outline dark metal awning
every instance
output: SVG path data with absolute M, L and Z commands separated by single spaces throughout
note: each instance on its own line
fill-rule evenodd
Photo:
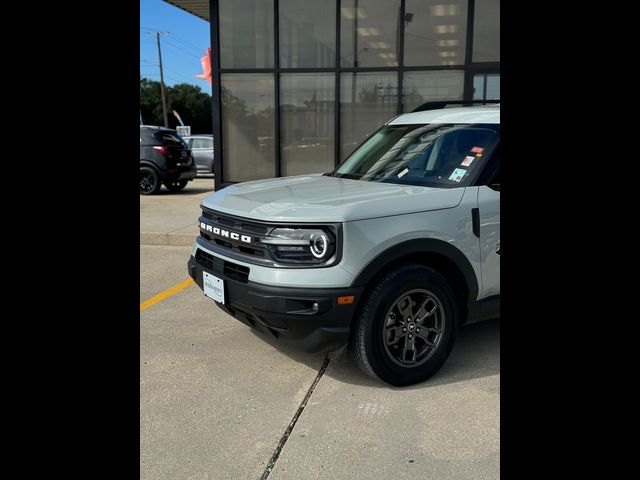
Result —
M 166 2 L 186 11 L 187 12 L 205 20 L 209 22 L 209 0 L 163 0 Z

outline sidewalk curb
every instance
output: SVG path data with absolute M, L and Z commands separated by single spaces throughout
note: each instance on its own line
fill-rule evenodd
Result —
M 141 232 L 140 233 L 140 245 L 157 245 L 180 246 L 192 246 L 198 234 L 174 233 Z

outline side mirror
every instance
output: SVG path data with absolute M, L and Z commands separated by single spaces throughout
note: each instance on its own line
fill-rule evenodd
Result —
M 489 185 L 490 188 L 494 190 L 499 192 L 500 190 L 500 183 L 493 183 Z

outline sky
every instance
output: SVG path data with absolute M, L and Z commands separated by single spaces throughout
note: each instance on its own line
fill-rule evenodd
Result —
M 165 84 L 170 86 L 179 83 L 190 83 L 198 86 L 211 95 L 211 88 L 206 80 L 195 78 L 195 74 L 202 74 L 200 59 L 205 53 L 210 43 L 209 23 L 187 12 L 161 0 L 140 0 L 140 76 L 159 81 L 158 52 L 155 31 L 170 32 L 160 38 Z

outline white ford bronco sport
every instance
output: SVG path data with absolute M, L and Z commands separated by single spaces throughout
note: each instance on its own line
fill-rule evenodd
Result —
M 500 316 L 500 105 L 420 111 L 399 115 L 380 128 L 331 173 L 261 180 L 232 185 L 207 197 L 201 205 L 200 232 L 188 263 L 189 274 L 209 298 L 230 315 L 266 335 L 310 352 L 334 350 L 347 343 L 357 363 L 366 373 L 394 385 L 408 385 L 425 380 L 441 367 L 451 351 L 459 325 Z

